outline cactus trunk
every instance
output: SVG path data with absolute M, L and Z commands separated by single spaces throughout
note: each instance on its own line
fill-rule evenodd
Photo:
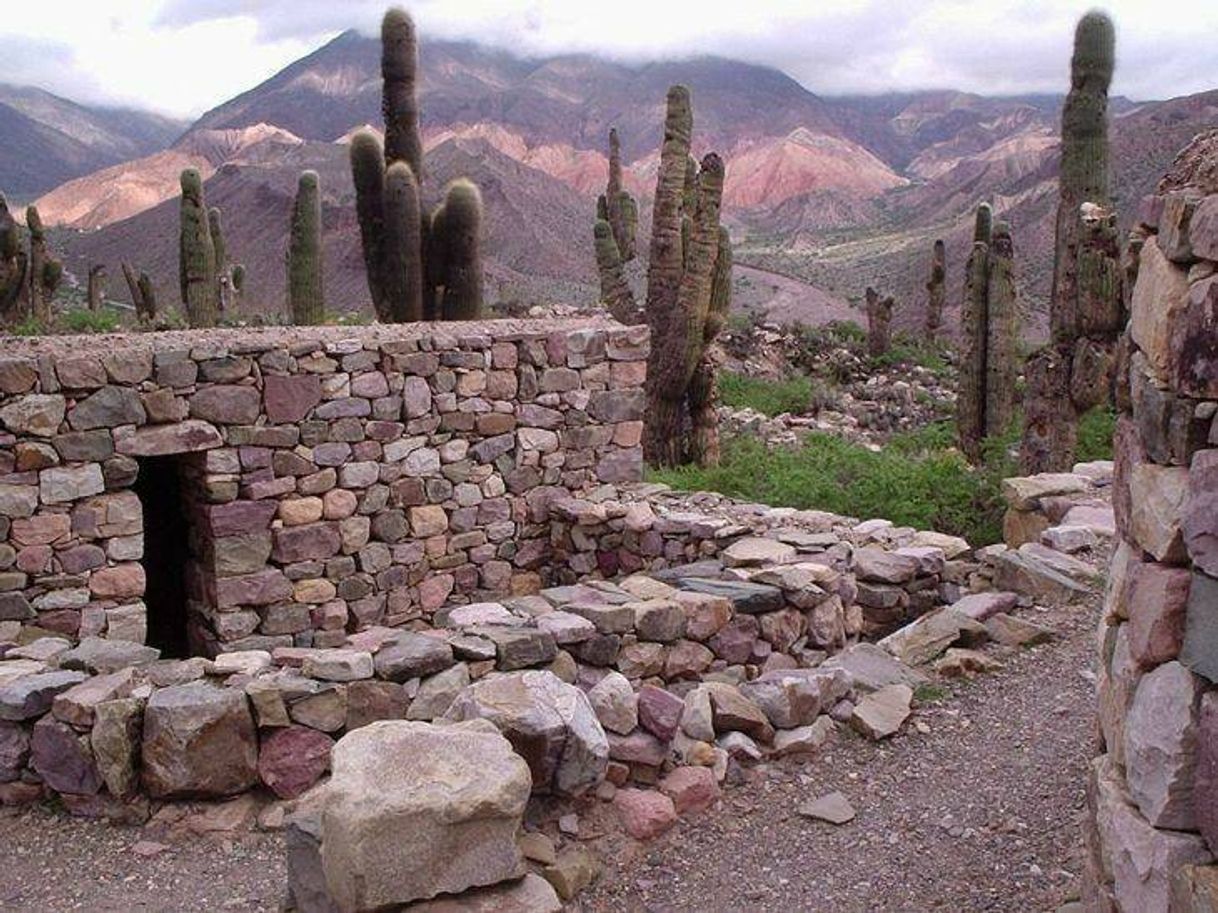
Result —
M 384 213 L 383 291 L 386 297 L 388 310 L 394 322 L 412 322 L 421 320 L 423 315 L 422 293 L 423 279 L 421 237 L 421 213 L 417 183 L 410 167 L 405 161 L 396 161 L 388 167 L 385 178 Z
M 179 271 L 181 295 L 190 327 L 209 327 L 216 325 L 218 306 L 218 289 L 215 254 L 204 196 L 201 176 L 196 169 L 186 169 L 181 176 Z
M 872 286 L 865 289 L 866 311 L 868 322 L 868 335 L 867 342 L 868 354 L 874 358 L 887 354 L 891 347 L 891 323 L 894 301 L 891 296 L 882 296 Z
M 37 207 L 29 206 L 26 211 L 26 222 L 30 240 L 28 280 L 28 308 L 30 316 L 42 326 L 48 326 L 50 319 L 50 303 L 45 291 L 44 280 L 48 264 L 45 232 Z
M 20 304 L 23 299 L 27 273 L 27 257 L 22 249 L 20 229 L 10 212 L 5 197 L 0 193 L 0 319 L 6 324 L 16 323 L 20 318 Z
M 632 291 L 625 277 L 621 258 L 609 221 L 598 220 L 594 228 L 594 239 L 600 285 L 601 300 L 605 303 L 614 318 L 624 324 L 638 323 L 641 316 Z
M 87 283 L 87 291 L 88 309 L 92 312 L 99 312 L 104 302 L 106 295 L 106 270 L 104 265 L 96 264 L 89 267 Z
M 419 109 L 417 99 L 417 78 L 418 56 L 417 38 L 413 20 L 403 9 L 393 8 L 386 13 L 382 22 L 382 71 L 383 87 L 382 110 L 385 127 L 385 161 L 388 166 L 400 161 L 408 165 L 417 182 L 423 179 L 423 150 L 419 125 Z
M 140 325 L 149 325 L 156 319 L 156 305 L 155 290 L 150 279 L 146 273 L 137 274 L 129 264 L 124 262 L 121 267 Z
M 298 325 L 317 325 L 324 319 L 324 301 L 321 232 L 321 204 L 318 174 L 307 170 L 300 176 L 292 213 L 287 261 L 289 301 L 293 322 Z
M 925 329 L 928 339 L 933 340 L 937 337 L 941 329 L 945 299 L 945 280 L 946 276 L 945 247 L 943 240 L 936 240 L 933 245 L 930 277 L 927 284 L 927 309 L 925 323 Z
M 1039 352 L 1035 385 L 1029 373 L 1024 439 L 1021 448 L 1022 471 L 1067 471 L 1073 464 L 1079 414 L 1112 396 L 1117 344 L 1125 316 L 1123 280 L 1114 225 L 1107 212 L 1111 202 L 1107 115 L 1108 91 L 1113 74 L 1115 38 L 1113 24 L 1105 13 L 1094 11 L 1082 16 L 1076 29 L 1071 68 L 1071 87 L 1062 112 L 1062 146 L 1055 231 L 1055 255 L 1050 307 L 1051 345 L 1057 352 Z
M 481 196 L 476 186 L 468 180 L 460 179 L 449 184 L 443 206 L 444 216 L 441 234 L 433 239 L 442 252 L 444 290 L 441 308 L 442 317 L 446 320 L 474 320 L 482 317 L 482 267 L 480 253 L 482 210 Z
M 717 255 L 711 285 L 710 304 L 703 330 L 703 349 L 689 386 L 688 395 L 691 428 L 690 443 L 690 459 L 702 467 L 718 466 L 721 458 L 717 411 L 719 393 L 717 379 L 722 353 L 716 341 L 726 322 L 730 311 L 733 256 L 729 231 L 720 226 Z

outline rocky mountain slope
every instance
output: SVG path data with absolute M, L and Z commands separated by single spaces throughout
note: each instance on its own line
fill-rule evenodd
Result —
M 949 243 L 949 308 L 957 301 L 973 208 L 984 198 L 1014 224 L 1029 324 L 1035 332 L 1046 295 L 1056 174 L 1058 97 L 989 98 L 947 91 L 820 99 L 777 70 L 711 57 L 634 66 L 577 54 L 533 60 L 475 44 L 428 40 L 421 45 L 421 116 L 430 160 L 425 189 L 434 195 L 459 164 L 482 181 L 492 228 L 485 251 L 494 297 L 591 300 L 596 291 L 588 237 L 593 200 L 606 178 L 605 133 L 616 124 L 622 137 L 626 184 L 638 195 L 647 226 L 666 87 L 675 81 L 691 85 L 695 101 L 695 152 L 716 148 L 728 159 L 724 212 L 739 246 L 738 261 L 785 278 L 773 285 L 814 287 L 806 313 L 784 292 L 781 318 L 814 320 L 826 310 L 812 299 L 857 300 L 869 282 L 896 294 L 898 326 L 919 323 L 930 242 L 941 235 Z M 149 260 L 173 238 L 137 243 L 137 226 L 160 224 L 149 213 L 177 195 L 177 171 L 187 162 L 204 171 L 212 203 L 224 198 L 230 233 L 251 230 L 247 262 L 267 264 L 248 303 L 272 311 L 282 297 L 281 260 L 287 228 L 255 208 L 262 196 L 231 191 L 232 169 L 261 186 L 289 194 L 302 160 L 321 162 L 334 214 L 335 245 L 347 252 L 358 248 L 351 217 L 343 142 L 360 126 L 380 123 L 379 44 L 350 31 L 199 119 L 171 148 L 83 177 L 40 201 L 49 222 L 100 233 L 68 241 L 70 260 L 122 256 Z M 1113 98 L 1114 183 L 1119 205 L 1128 210 L 1187 138 L 1218 121 L 1217 92 L 1143 105 Z M 327 264 L 342 308 L 366 303 L 358 258 Z
M 150 113 L 124 109 L 87 107 L 34 88 L 13 86 L 0 83 L 0 188 L 17 200 L 29 199 L 70 179 L 165 148 L 185 128 L 182 123 Z

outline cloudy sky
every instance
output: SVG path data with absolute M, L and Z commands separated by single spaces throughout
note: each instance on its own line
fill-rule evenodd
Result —
M 535 56 L 565 51 L 592 52 L 630 61 L 714 53 L 778 67 L 821 94 L 870 93 L 894 89 L 953 88 L 992 94 L 1065 91 L 1073 21 L 1095 3 L 1066 0 L 774 0 L 716 4 L 686 0 L 421 0 L 408 4 L 425 37 L 472 38 Z M 387 2 L 377 0 L 7 0 L 0 22 L 0 81 L 36 85 L 85 102 L 134 105 L 190 118 L 254 85 L 350 26 L 372 33 Z M 1210 0 L 1111 0 L 1105 6 L 1117 21 L 1118 61 L 1114 92 L 1138 99 L 1164 98 L 1218 87 L 1218 4 Z

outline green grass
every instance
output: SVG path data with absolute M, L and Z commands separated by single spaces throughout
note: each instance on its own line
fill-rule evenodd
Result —
M 866 519 L 887 518 L 898 524 L 963 536 L 975 547 L 1000 541 L 1003 506 L 999 485 L 1006 463 L 998 459 L 980 468 L 970 467 L 961 455 L 949 449 L 952 433 L 950 424 L 942 421 L 910 434 L 896 436 L 882 452 L 873 452 L 864 447 L 830 435 L 810 434 L 800 448 L 767 450 L 763 442 L 739 437 L 725 441 L 721 466 L 713 468 L 684 467 L 651 473 L 651 478 L 685 490 L 712 490 L 743 499 L 778 506 L 825 510 Z
M 1113 456 L 1113 439 L 1117 414 L 1109 408 L 1097 408 L 1085 414 L 1080 421 L 1076 454 L 1076 461 L 1081 462 L 1100 460 L 1111 460 Z
M 770 417 L 786 412 L 799 414 L 807 411 L 816 393 L 816 386 L 810 377 L 803 375 L 796 375 L 783 380 L 763 379 L 724 371 L 719 378 L 721 402 L 735 409 L 751 408 Z
M 913 694 L 914 701 L 920 704 L 938 703 L 946 698 L 950 695 L 949 689 L 939 683 L 927 682 L 917 686 Z
M 61 315 L 60 321 L 66 333 L 107 333 L 117 331 L 121 325 L 118 316 L 112 311 L 104 309 L 96 311 L 91 311 L 87 309 L 72 309 Z

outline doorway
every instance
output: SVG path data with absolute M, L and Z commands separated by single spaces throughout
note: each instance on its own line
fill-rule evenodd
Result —
M 181 456 L 139 458 L 139 470 L 133 489 L 140 500 L 143 514 L 144 550 L 142 562 L 146 577 L 145 600 L 147 612 L 147 644 L 160 650 L 163 658 L 188 658 L 186 569 L 189 561 L 189 524 L 185 514 L 182 492 Z

